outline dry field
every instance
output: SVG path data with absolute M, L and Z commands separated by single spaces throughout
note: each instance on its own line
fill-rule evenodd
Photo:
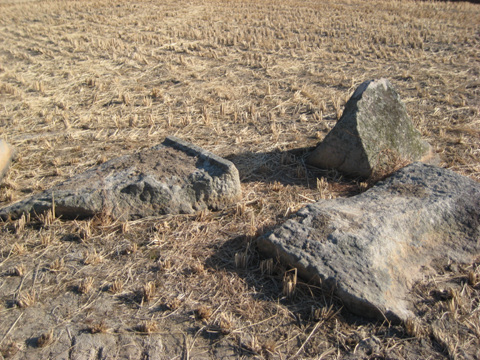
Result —
M 316 199 L 353 195 L 371 184 L 345 178 L 333 171 L 321 171 L 304 165 L 305 154 L 334 126 L 354 88 L 367 79 L 386 77 L 396 86 L 417 128 L 439 153 L 444 166 L 480 182 L 480 6 L 472 4 L 401 1 L 322 0 L 314 1 L 183 0 L 177 1 L 0 1 L 0 136 L 16 147 L 18 156 L 0 187 L 0 206 L 8 205 L 114 157 L 157 145 L 169 134 L 181 137 L 236 163 L 241 175 L 244 199 L 236 206 L 220 212 L 205 212 L 192 216 L 161 216 L 120 224 L 104 214 L 88 221 L 66 221 L 46 217 L 0 224 L 0 353 L 4 358 L 21 359 L 149 358 L 149 351 L 160 351 L 166 359 L 233 358 L 298 359 L 381 358 L 480 359 L 480 269 L 478 264 L 441 264 L 436 274 L 415 286 L 418 320 L 404 324 L 375 323 L 348 313 L 331 293 L 299 279 L 291 295 L 291 271 L 257 253 L 254 240 L 300 208 Z M 94 351 L 94 341 L 117 344 Z

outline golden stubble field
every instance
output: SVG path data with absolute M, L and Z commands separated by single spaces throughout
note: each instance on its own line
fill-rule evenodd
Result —
M 257 253 L 253 241 L 300 208 L 316 199 L 352 195 L 371 185 L 304 165 L 306 149 L 315 145 L 334 126 L 354 88 L 367 79 L 386 77 L 396 86 L 414 122 L 442 159 L 442 166 L 480 181 L 480 6 L 472 4 L 401 1 L 214 1 L 0 1 L 0 136 L 17 148 L 17 158 L 0 187 L 0 206 L 8 205 L 112 158 L 154 146 L 173 134 L 233 161 L 240 171 L 244 197 L 237 207 L 194 215 L 167 216 L 120 223 L 104 215 L 84 222 L 44 218 L 0 224 L 0 354 L 5 358 L 150 358 L 156 352 L 166 358 L 435 358 L 474 358 L 480 356 L 479 264 L 453 264 L 415 286 L 418 319 L 403 325 L 371 322 L 347 313 L 336 298 L 318 286 L 298 281 L 293 295 L 285 294 L 284 277 L 289 270 Z

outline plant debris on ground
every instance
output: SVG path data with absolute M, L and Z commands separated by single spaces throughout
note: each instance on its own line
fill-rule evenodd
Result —
M 411 296 L 416 298 L 416 318 L 404 324 L 380 323 L 351 315 L 334 295 L 319 284 L 305 282 L 291 269 L 257 252 L 254 241 L 302 207 L 317 200 L 352 195 L 365 190 L 375 182 L 347 178 L 334 171 L 324 171 L 304 165 L 307 153 L 335 124 L 354 89 L 365 80 L 387 77 L 399 92 L 415 125 L 442 159 L 442 166 L 480 181 L 480 8 L 474 4 L 455 2 L 329 0 L 313 2 L 286 1 L 148 1 L 103 0 L 97 1 L 0 1 L 0 136 L 13 145 L 18 153 L 0 187 L 0 206 L 6 206 L 113 158 L 157 145 L 172 134 L 233 161 L 241 175 L 243 198 L 237 205 L 218 212 L 204 211 L 195 215 L 167 215 L 120 223 L 105 213 L 88 220 L 67 221 L 50 214 L 0 224 L 0 354 L 5 358 L 52 358 L 62 336 L 70 339 L 83 332 L 98 336 L 130 334 L 163 338 L 166 358 L 332 358 L 480 358 L 479 264 L 439 263 L 436 275 L 415 284 Z

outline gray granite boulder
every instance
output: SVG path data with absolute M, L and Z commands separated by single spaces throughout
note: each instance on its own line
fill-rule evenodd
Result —
M 163 144 L 135 154 L 117 158 L 76 176 L 44 192 L 0 210 L 0 219 L 19 218 L 23 213 L 40 214 L 50 209 L 54 199 L 56 216 L 67 218 L 84 218 L 100 213 L 107 213 L 118 219 L 132 219 L 170 213 L 191 213 L 204 209 L 219 209 L 236 202 L 242 196 L 238 171 L 232 163 L 194 145 L 173 137 L 167 137 Z
M 480 184 L 448 170 L 416 162 L 407 166 L 362 194 L 348 198 L 320 201 L 304 208 L 271 233 L 257 240 L 259 248 L 267 254 L 297 268 L 300 274 L 334 288 L 336 293 L 350 310 L 357 314 L 376 319 L 404 320 L 412 316 L 412 298 L 409 294 L 412 284 L 431 270 L 438 259 L 444 261 L 471 262 L 480 252 Z
M 9 167 L 12 160 L 13 153 L 12 149 L 5 141 L 0 139 L 0 180 L 2 180 L 6 173 Z
M 374 81 L 366 81 L 359 86 L 347 103 L 342 116 L 336 125 L 310 155 L 306 162 L 314 166 L 329 169 L 336 169 L 343 173 L 351 176 L 368 177 L 375 173 L 389 173 L 400 162 L 422 161 L 427 162 L 435 160 L 436 156 L 428 143 L 421 139 L 420 133 L 415 129 L 404 104 L 388 80 L 381 79 Z

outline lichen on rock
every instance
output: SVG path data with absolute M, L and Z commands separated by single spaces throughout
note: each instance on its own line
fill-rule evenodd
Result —
M 310 164 L 321 168 L 334 169 L 351 176 L 368 177 L 375 173 L 388 173 L 395 169 L 399 163 L 406 164 L 413 161 L 430 161 L 436 157 L 430 145 L 422 139 L 420 134 L 415 128 L 400 97 L 388 80 L 380 78 L 380 80 L 364 82 L 358 87 L 347 103 L 342 116 L 336 125 L 307 159 Z

